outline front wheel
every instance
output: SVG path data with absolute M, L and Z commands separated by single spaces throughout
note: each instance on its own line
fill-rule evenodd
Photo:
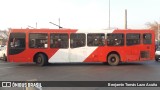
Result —
M 115 54 L 110 54 L 107 59 L 109 65 L 114 66 L 118 65 L 120 61 L 119 55 Z
M 36 58 L 36 64 L 40 65 L 38 66 L 43 66 L 47 64 L 47 58 L 43 53 L 42 55 L 41 53 L 37 55 Z

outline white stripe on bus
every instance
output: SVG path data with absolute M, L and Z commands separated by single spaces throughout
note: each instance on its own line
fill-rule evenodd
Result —
M 52 61 L 52 63 L 57 62 L 82 62 L 92 53 L 94 52 L 92 51 L 96 51 L 94 50 L 98 48 L 96 47 L 78 47 L 80 48 L 66 49 L 59 49 L 49 60 L 50 64 Z

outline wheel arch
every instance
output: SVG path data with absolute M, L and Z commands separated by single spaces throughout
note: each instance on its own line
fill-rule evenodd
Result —
M 106 58 L 106 62 L 107 60 L 109 55 L 113 54 L 117 54 L 119 57 L 119 58 L 121 62 L 121 58 L 120 54 L 116 51 L 112 51 L 108 53 Z

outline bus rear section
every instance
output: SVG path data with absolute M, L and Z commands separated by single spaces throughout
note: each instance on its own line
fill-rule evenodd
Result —
M 146 61 L 144 60 L 154 60 L 155 55 L 155 38 L 154 31 L 150 30 L 113 30 L 108 32 L 107 30 L 101 31 L 83 32 L 75 30 L 71 30 L 49 29 L 32 29 L 22 29 L 24 30 L 18 29 L 13 29 L 10 33 L 8 45 L 8 53 L 7 58 L 9 62 L 34 62 L 41 66 L 46 65 L 49 63 L 62 63 L 83 62 L 107 62 L 111 65 L 117 65 L 121 62 Z
M 122 52 L 120 53 L 119 53 L 121 58 L 120 58 L 122 62 L 126 62 L 139 61 L 152 60 L 156 60 L 154 59 L 155 57 L 155 32 L 152 30 L 115 30 L 114 34 L 120 34 L 120 33 L 124 35 L 124 39 L 120 40 L 123 41 L 124 45 L 120 45 L 119 47 L 117 46 L 111 45 L 112 50 L 111 51 L 115 50 L 117 52 Z M 115 41 L 118 41 L 116 37 Z

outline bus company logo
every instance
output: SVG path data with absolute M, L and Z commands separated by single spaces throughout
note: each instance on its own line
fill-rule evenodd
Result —
M 11 82 L 2 82 L 2 87 L 11 87 Z

